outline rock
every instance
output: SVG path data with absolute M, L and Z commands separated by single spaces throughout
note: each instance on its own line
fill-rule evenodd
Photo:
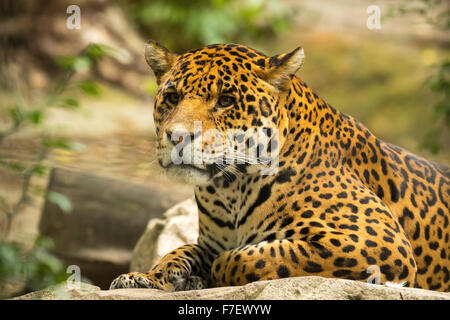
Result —
M 70 289 L 63 285 L 50 288 L 15 298 L 19 300 L 46 299 L 46 300 L 61 299 L 84 300 L 190 300 L 311 300 L 434 300 L 450 300 L 450 293 L 444 293 L 419 289 L 389 287 L 350 280 L 324 278 L 313 276 L 298 277 L 275 280 L 254 282 L 243 286 L 216 288 L 200 290 L 174 292 L 170 293 L 154 289 L 129 289 L 101 290 L 97 287 L 85 284 L 79 289 Z
M 156 218 L 149 221 L 145 231 L 137 243 L 134 249 L 130 266 L 130 271 L 146 272 L 152 267 L 166 254 L 180 246 L 189 243 L 196 243 L 198 235 L 198 220 L 197 207 L 194 198 L 190 198 L 176 205 L 164 213 L 163 219 Z
M 63 284 L 52 286 L 42 290 L 33 292 L 9 300 L 72 300 L 81 299 L 85 296 L 96 291 L 100 291 L 99 287 L 89 284 L 81 282 L 79 288 L 74 287 Z

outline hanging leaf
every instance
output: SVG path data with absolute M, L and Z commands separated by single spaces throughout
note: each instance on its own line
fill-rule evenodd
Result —
M 74 98 L 65 98 L 67 99 L 64 99 L 57 105 L 64 108 L 72 109 L 75 109 L 79 107 L 80 106 L 79 101 Z
M 58 192 L 53 191 L 49 191 L 47 195 L 47 199 L 51 202 L 55 204 L 65 213 L 69 213 L 73 210 L 72 204 L 70 199 L 64 195 Z
M 35 110 L 28 112 L 26 115 L 27 119 L 33 124 L 40 124 L 42 121 L 44 117 L 44 112 L 41 110 Z
M 79 88 L 86 94 L 93 96 L 99 96 L 100 92 L 100 91 L 97 84 L 95 82 L 91 81 L 85 81 L 78 84 Z
M 73 64 L 73 70 L 79 72 L 84 72 L 90 69 L 90 68 L 92 64 L 91 60 L 88 57 L 82 56 L 75 58 Z
M 86 56 L 82 55 L 78 56 L 64 56 L 56 58 L 56 63 L 62 68 L 78 72 L 83 72 L 89 70 L 92 65 L 92 62 L 90 58 Z
M 43 165 L 41 164 L 37 164 L 33 166 L 32 171 L 35 174 L 39 176 L 43 176 L 44 175 L 46 171 L 46 167 Z
M 98 44 L 91 44 L 86 47 L 86 54 L 89 58 L 93 60 L 97 60 L 103 57 L 106 53 L 103 46 Z
M 11 171 L 16 172 L 21 172 L 26 169 L 25 168 L 24 165 L 16 161 L 4 161 L 0 160 L 0 166 L 5 168 Z
M 70 150 L 72 149 L 70 142 L 67 139 L 63 138 L 54 138 L 44 137 L 41 143 L 45 147 L 50 148 L 54 148 Z
M 15 125 L 17 125 L 21 123 L 24 120 L 25 116 L 23 112 L 20 108 L 16 107 L 11 107 L 13 108 L 8 109 L 8 114 L 11 119 Z

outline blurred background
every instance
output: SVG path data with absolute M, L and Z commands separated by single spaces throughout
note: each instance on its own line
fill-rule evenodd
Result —
M 435 0 L 374 1 L 358 0 L 337 1 L 291 0 L 149 0 L 0 0 L 0 297 L 8 297 L 43 288 L 68 278 L 67 264 L 80 264 L 85 279 L 103 287 L 119 273 L 127 271 L 132 248 L 150 217 L 161 215 L 163 210 L 192 194 L 190 188 L 166 180 L 155 161 L 155 135 L 152 116 L 156 82 L 143 57 L 144 40 L 154 39 L 178 54 L 208 44 L 230 42 L 244 44 L 270 55 L 286 52 L 300 45 L 304 48 L 306 56 L 304 67 L 296 74 L 332 106 L 360 120 L 378 137 L 435 161 L 450 165 L 450 126 L 450 2 Z M 376 11 L 367 11 L 370 5 L 377 5 L 381 14 L 380 29 L 368 28 L 367 21 Z M 147 215 L 139 215 L 139 222 L 133 223 L 140 210 L 149 206 L 156 209 Z M 145 203 L 141 201 L 147 191 L 158 198 Z M 116 202 L 131 192 L 136 199 Z M 69 5 L 78 5 L 79 13 L 74 9 L 68 10 Z M 120 203 L 133 201 L 129 208 Z M 106 189 L 101 197 L 95 193 Z

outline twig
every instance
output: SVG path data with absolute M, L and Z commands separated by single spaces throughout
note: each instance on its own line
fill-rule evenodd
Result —
M 25 119 L 23 118 L 24 119 L 20 119 L 14 123 L 15 124 L 8 129 L 2 132 L 0 132 L 0 144 L 1 144 L 3 140 L 9 136 L 14 134 L 18 131 L 19 131 L 20 126 L 21 126 Z
M 29 192 L 31 180 L 35 172 L 36 166 L 42 162 L 47 156 L 49 151 L 49 147 L 43 147 L 36 158 L 33 162 L 33 164 L 23 171 L 23 182 L 22 186 L 21 195 L 19 199 L 15 205 L 10 209 L 3 202 L 2 209 L 6 215 L 7 220 L 2 239 L 4 240 L 7 238 L 11 229 L 12 221 L 16 215 L 22 208 L 26 204 L 29 202 Z
M 1 210 L 6 214 L 8 214 L 9 210 L 9 209 L 5 201 L 1 196 L 0 199 L 0 210 Z
M 54 105 L 59 97 L 66 89 L 71 80 L 75 73 L 72 69 L 71 71 L 67 72 L 64 77 L 58 84 L 54 89 L 53 92 L 50 92 L 40 108 L 44 109 Z M 21 117 L 16 120 L 12 126 L 8 129 L 2 132 L 0 130 L 0 145 L 4 139 L 14 134 L 19 131 L 21 126 L 25 121 L 27 117 Z M 18 102 L 17 103 L 20 109 L 24 109 L 23 104 L 24 103 Z

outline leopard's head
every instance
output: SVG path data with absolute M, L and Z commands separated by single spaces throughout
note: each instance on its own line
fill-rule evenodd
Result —
M 207 183 L 214 178 L 228 178 L 238 174 L 254 173 L 260 170 L 266 170 L 270 173 L 276 166 L 279 151 L 284 143 L 289 120 L 285 106 L 291 83 L 291 79 L 302 64 L 304 56 L 302 48 L 298 48 L 289 53 L 270 57 L 245 46 L 233 44 L 223 44 L 211 45 L 187 52 L 181 55 L 173 53 L 154 41 L 148 41 L 145 48 L 145 59 L 155 73 L 158 85 L 154 110 L 154 118 L 158 139 L 158 159 L 161 166 L 166 169 L 168 174 L 191 184 L 199 185 Z

